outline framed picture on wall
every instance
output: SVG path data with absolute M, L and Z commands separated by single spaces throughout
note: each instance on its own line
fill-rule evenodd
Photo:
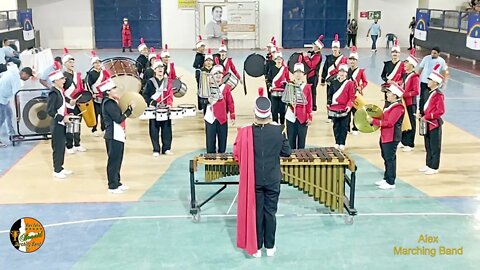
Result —
M 227 33 L 222 31 L 222 26 L 227 24 L 227 20 L 228 10 L 226 4 L 217 4 L 219 5 L 209 3 L 204 5 L 201 10 L 203 14 L 203 20 L 200 21 L 204 24 L 199 28 L 203 29 L 203 35 L 207 39 L 217 39 L 226 38 Z

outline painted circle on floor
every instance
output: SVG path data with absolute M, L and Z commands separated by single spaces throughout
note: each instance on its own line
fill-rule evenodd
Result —
M 45 230 L 42 224 L 37 220 L 33 218 L 29 217 L 25 217 L 17 220 L 12 226 L 10 232 L 10 240 L 13 246 L 18 250 L 25 253 L 31 253 L 37 251 L 43 244 L 45 240 Z

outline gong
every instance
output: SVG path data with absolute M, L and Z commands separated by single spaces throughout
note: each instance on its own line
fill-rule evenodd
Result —
M 22 116 L 26 127 L 33 132 L 40 134 L 45 134 L 50 132 L 50 124 L 52 118 L 48 115 L 47 110 L 47 97 L 36 97 L 27 102 L 23 110 Z

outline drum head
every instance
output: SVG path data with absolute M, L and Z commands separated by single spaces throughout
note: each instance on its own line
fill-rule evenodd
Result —
M 252 77 L 259 77 L 263 75 L 264 75 L 264 71 L 265 59 L 262 55 L 254 53 L 247 57 L 244 63 L 244 69 L 247 74 Z
M 77 103 L 86 103 L 91 100 L 92 100 L 93 96 L 91 92 L 87 91 L 83 91 L 85 92 L 82 92 L 80 97 L 77 101 Z
M 181 89 L 182 85 L 182 82 L 178 79 L 174 79 L 172 82 L 172 88 L 174 91 L 177 90 Z
M 41 134 L 46 134 L 50 132 L 50 124 L 52 118 L 48 115 L 47 110 L 47 98 L 43 97 L 37 97 L 27 102 L 23 110 L 22 116 L 25 124 L 28 129 L 36 133 Z
M 290 57 L 288 63 L 289 70 L 292 74 L 294 71 L 294 66 L 298 61 L 298 59 L 299 55 L 303 55 L 302 54 L 295 52 Z M 306 64 L 305 60 L 303 60 L 305 74 L 308 74 L 310 71 L 310 67 Z

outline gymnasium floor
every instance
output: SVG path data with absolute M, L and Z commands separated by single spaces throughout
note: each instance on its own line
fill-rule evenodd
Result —
M 417 136 L 415 152 L 397 152 L 397 189 L 387 191 L 378 190 L 373 183 L 382 177 L 383 166 L 378 145 L 379 133 L 347 137 L 347 151 L 353 155 L 358 166 L 356 207 L 359 213 L 352 225 L 345 225 L 343 216 L 332 214 L 324 207 L 291 187 L 283 186 L 278 210 L 277 253 L 273 258 L 252 259 L 236 248 L 235 207 L 226 215 L 229 206 L 236 193 L 236 186 L 230 187 L 202 208 L 200 223 L 193 223 L 189 214 L 188 160 L 204 150 L 203 122 L 200 116 L 173 122 L 173 156 L 152 157 L 146 122 L 128 119 L 126 150 L 121 179 L 132 188 L 122 195 L 107 194 L 105 175 L 106 156 L 103 139 L 92 136 L 87 128 L 83 126 L 82 143 L 89 151 L 66 156 L 66 167 L 75 173 L 66 181 L 54 181 L 51 175 L 51 150 L 49 141 L 27 142 L 0 150 L 0 269 L 288 269 L 406 269 L 477 269 L 480 262 L 480 178 L 479 165 L 480 141 L 479 76 L 451 68 L 446 91 L 446 109 L 440 175 L 426 176 L 416 172 L 424 163 L 425 155 L 422 138 Z M 8 234 L 13 221 L 28 216 L 38 219 L 46 228 L 46 241 L 39 251 L 28 254 L 17 252 L 10 243 Z M 379 90 L 381 68 L 389 53 L 383 50 L 372 56 L 369 50 L 360 50 L 360 66 L 366 67 L 370 83 L 366 92 L 366 100 L 381 106 L 382 95 Z M 325 90 L 319 89 L 318 103 L 320 110 L 314 114 L 314 124 L 309 128 L 307 144 L 311 146 L 333 146 L 333 137 L 330 124 L 325 123 L 325 111 L 321 109 L 325 99 Z M 196 103 L 192 65 L 194 52 L 173 50 L 171 54 L 179 74 L 190 89 L 185 97 L 174 100 L 174 104 Z M 238 127 L 252 122 L 252 106 L 262 79 L 247 78 L 249 93 L 246 97 L 238 89 L 234 91 Z M 436 249 L 436 255 L 394 255 L 394 249 L 399 247 Z M 89 62 L 88 51 L 74 51 L 79 71 L 86 72 Z M 243 60 L 251 51 L 231 51 L 238 69 L 242 70 Z M 463 248 L 463 255 L 440 255 L 440 247 Z M 418 243 L 421 234 L 438 237 L 439 243 Z M 205 187 L 196 189 L 198 198 L 205 199 L 213 189 Z M 101 58 L 122 55 L 117 51 L 101 50 L 97 52 Z M 235 127 L 230 127 L 228 141 L 230 147 L 236 135 Z M 285 51 L 284 55 L 289 56 L 292 51 Z M 136 54 L 126 54 L 136 59 Z M 3 132 L 0 139 L 5 140 Z

